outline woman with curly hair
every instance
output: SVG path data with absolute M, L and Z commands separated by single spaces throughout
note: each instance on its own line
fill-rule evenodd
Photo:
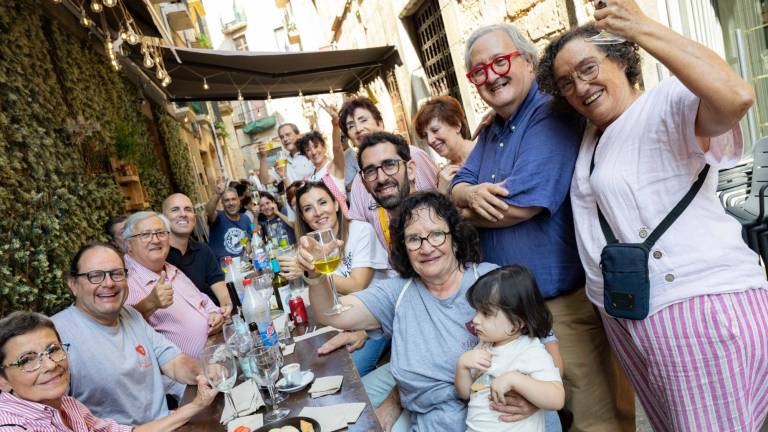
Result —
M 647 412 L 653 430 L 759 430 L 768 410 L 768 286 L 757 257 L 741 239 L 739 223 L 725 214 L 715 194 L 719 169 L 740 160 L 743 148 L 738 122 L 754 101 L 753 90 L 713 51 L 679 35 L 643 14 L 634 0 L 613 0 L 595 13 L 596 24 L 574 29 L 558 37 L 546 49 L 536 77 L 541 89 L 551 94 L 561 107 L 569 106 L 588 120 L 570 189 L 579 253 L 586 272 L 588 297 L 600 309 L 609 339 Z M 648 243 L 650 253 L 635 261 L 647 265 L 643 284 L 632 278 L 619 287 L 606 270 L 607 242 Z M 639 47 L 657 59 L 674 74 L 649 90 L 640 91 Z M 595 45 L 584 40 L 602 29 L 626 38 L 627 42 L 611 45 Z M 661 223 L 686 194 L 693 198 L 670 225 Z M 638 296 L 623 291 L 627 286 L 637 286 Z M 660 234 L 652 232 L 660 225 L 669 227 Z

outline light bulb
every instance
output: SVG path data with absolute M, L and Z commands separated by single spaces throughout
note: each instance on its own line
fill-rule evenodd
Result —
M 207 82 L 207 80 L 208 79 L 204 78 L 203 87 L 204 90 L 209 90 L 209 86 Z
M 86 15 L 84 11 L 83 12 L 80 21 L 81 25 L 84 27 L 90 27 L 92 22 L 88 16 Z
M 158 66 L 156 74 L 156 78 L 159 80 L 163 80 L 166 76 L 166 74 L 163 68 Z
M 145 68 L 149 68 L 153 67 L 155 63 L 148 51 L 144 54 L 143 64 Z
M 123 40 L 127 40 L 128 36 L 127 30 L 121 29 L 119 33 L 120 38 Z
M 162 80 L 161 84 L 163 87 L 167 87 L 171 82 L 171 78 L 168 76 L 167 76 Z
M 92 0 L 90 7 L 93 12 L 95 13 L 99 13 L 103 11 L 102 5 L 99 0 Z
M 271 93 L 268 92 L 268 96 L 267 101 L 270 102 L 271 102 L 272 98 L 271 97 Z
M 134 32 L 130 31 L 127 36 L 126 40 L 129 44 L 134 45 L 136 45 L 140 40 L 139 36 Z
M 238 101 L 243 101 L 244 99 L 242 94 L 240 90 L 238 88 L 238 95 L 237 97 Z
M 332 95 L 334 94 L 334 92 L 333 88 L 330 88 L 329 90 L 329 94 Z
M 103 5 L 107 7 L 113 7 L 117 4 L 117 0 L 103 0 Z
M 54 4 L 60 4 L 62 1 L 63 0 L 52 0 Z

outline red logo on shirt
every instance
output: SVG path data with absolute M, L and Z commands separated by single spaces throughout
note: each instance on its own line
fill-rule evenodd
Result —
M 144 347 L 140 344 L 136 346 L 135 349 L 140 355 L 145 356 L 146 356 L 146 351 Z

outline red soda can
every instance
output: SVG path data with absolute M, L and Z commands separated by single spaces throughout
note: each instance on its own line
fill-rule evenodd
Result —
M 307 323 L 308 317 L 306 309 L 303 300 L 300 296 L 294 296 L 289 299 L 289 305 L 291 318 L 295 324 L 302 324 Z

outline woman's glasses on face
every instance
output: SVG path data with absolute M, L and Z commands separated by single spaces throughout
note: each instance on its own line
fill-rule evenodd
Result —
M 426 240 L 431 246 L 436 248 L 444 244 L 450 232 L 438 231 L 431 231 L 428 235 L 423 237 L 415 234 L 405 236 L 405 244 L 408 251 L 415 251 L 421 248 L 424 240 Z
M 36 371 L 42 367 L 42 362 L 44 357 L 48 357 L 53 362 L 58 363 L 67 358 L 68 343 L 58 344 L 51 344 L 43 351 L 39 353 L 31 352 L 23 354 L 12 363 L 0 367 L 2 370 L 11 367 L 17 367 L 23 371 L 30 373 Z
M 511 67 L 511 58 L 521 56 L 523 54 L 519 51 L 515 51 L 495 57 L 491 62 L 477 66 L 471 69 L 466 75 L 470 82 L 479 87 L 485 84 L 488 79 L 488 68 L 492 69 L 495 74 L 499 76 L 503 76 L 507 74 Z
M 576 87 L 574 76 L 583 82 L 590 82 L 597 78 L 599 74 L 599 66 L 604 58 L 601 60 L 593 59 L 576 67 L 574 71 L 556 81 L 556 85 L 561 95 L 566 96 L 571 94 L 575 91 Z

